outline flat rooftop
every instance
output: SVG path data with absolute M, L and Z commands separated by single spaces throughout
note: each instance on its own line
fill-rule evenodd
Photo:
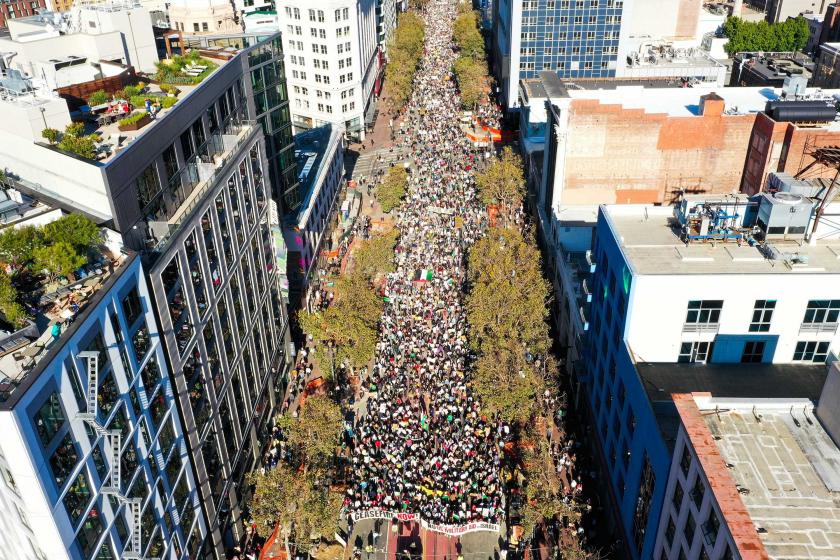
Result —
M 327 151 L 331 151 L 343 133 L 343 128 L 328 124 L 299 133 L 294 136 L 296 162 L 302 202 L 294 219 L 301 228 L 311 209 L 312 204 L 317 198 L 320 186 L 319 181 L 325 171 L 324 164 L 330 164 L 325 158 Z
M 742 55 L 736 55 L 734 62 L 735 65 L 744 64 L 745 69 L 748 69 L 765 80 L 783 80 L 789 76 L 800 76 L 807 79 L 811 79 L 814 68 L 814 64 L 811 60 L 804 56 L 786 56 L 775 58 L 753 55 L 752 58 L 746 58 Z
M 651 402 L 670 401 L 673 393 L 709 392 L 717 397 L 761 399 L 796 398 L 818 400 L 827 376 L 827 367 L 823 364 L 753 364 L 731 363 L 711 364 L 689 363 L 647 363 L 641 362 L 636 364 L 636 370 L 642 381 Z
M 790 241 L 773 241 L 773 245 L 783 252 L 795 252 L 807 257 L 808 265 L 787 266 L 782 260 L 772 260 L 765 257 L 757 246 L 750 246 L 745 243 L 740 246 L 734 241 L 723 243 L 694 243 L 687 245 L 680 238 L 680 229 L 675 220 L 673 207 L 643 205 L 606 205 L 601 207 L 611 225 L 626 258 L 637 274 L 799 274 L 803 273 L 840 274 L 840 239 L 828 240 L 815 245 Z
M 727 407 L 727 402 L 719 402 L 716 395 L 711 400 L 699 399 L 700 411 L 740 495 L 742 501 L 770 558 L 785 558 L 840 559 L 840 451 L 815 417 L 812 404 L 787 400 L 777 403 L 761 403 Z

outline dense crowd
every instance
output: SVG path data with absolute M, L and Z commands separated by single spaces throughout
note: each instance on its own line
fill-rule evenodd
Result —
M 420 514 L 425 520 L 441 523 L 463 523 L 474 520 L 497 521 L 501 512 L 500 433 L 507 429 L 484 416 L 470 386 L 470 378 L 465 362 L 468 354 L 467 327 L 462 299 L 466 251 L 486 227 L 486 213 L 477 201 L 473 175 L 478 156 L 458 125 L 459 97 L 450 71 L 454 58 L 451 35 L 455 6 L 450 0 L 432 0 L 423 13 L 426 29 L 425 53 L 415 78 L 414 94 L 402 114 L 398 145 L 411 154 L 409 190 L 396 218 L 401 237 L 395 250 L 397 270 L 387 277 L 385 308 L 381 322 L 374 366 L 363 382 L 366 402 L 353 437 L 352 478 L 344 502 L 349 511 L 380 508 Z

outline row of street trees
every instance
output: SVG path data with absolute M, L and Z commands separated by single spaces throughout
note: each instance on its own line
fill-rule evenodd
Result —
M 415 74 L 424 49 L 425 25 L 421 17 L 409 10 L 399 16 L 398 23 L 393 35 L 387 46 L 388 58 L 388 64 L 385 71 L 385 87 L 383 95 L 389 108 L 395 112 L 400 111 L 407 103 L 411 94 Z
M 792 18 L 785 21 L 771 24 L 763 20 L 758 22 L 747 21 L 737 17 L 728 17 L 723 26 L 723 33 L 729 40 L 725 47 L 726 51 L 730 55 L 741 52 L 755 52 L 759 51 L 778 52 L 798 52 L 805 48 L 809 38 L 810 32 L 807 20 L 803 17 Z
M 557 365 L 550 354 L 551 340 L 547 322 L 550 285 L 542 276 L 540 251 L 531 237 L 512 226 L 511 214 L 522 206 L 525 192 L 521 157 L 510 148 L 506 148 L 476 179 L 480 198 L 484 204 L 497 206 L 501 209 L 500 227 L 493 227 L 471 248 L 468 258 L 470 289 L 467 299 L 467 317 L 470 329 L 470 343 L 477 356 L 474 366 L 474 387 L 486 411 L 512 423 L 516 438 L 509 456 L 510 479 L 514 481 L 524 499 L 520 514 L 524 533 L 529 536 L 540 522 L 560 516 L 567 522 L 580 520 L 580 513 L 574 502 L 566 503 L 563 488 L 549 451 L 547 436 L 552 419 L 542 405 L 544 391 L 555 392 L 552 380 Z M 580 558 L 578 545 L 566 543 L 563 552 L 565 558 Z
M 453 38 L 459 50 L 459 55 L 454 64 L 452 69 L 458 83 L 462 105 L 466 108 L 471 108 L 481 101 L 486 94 L 489 82 L 484 40 L 480 28 L 480 16 L 479 12 L 471 10 L 467 4 L 459 4 L 459 14 L 455 20 L 453 28 Z

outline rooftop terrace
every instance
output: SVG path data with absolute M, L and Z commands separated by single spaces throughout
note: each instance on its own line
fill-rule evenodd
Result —
M 738 244 L 734 241 L 726 242 L 685 244 L 680 237 L 680 230 L 675 221 L 673 208 L 642 205 L 610 205 L 601 207 L 609 221 L 626 258 L 637 274 L 769 274 L 802 273 L 840 274 L 840 239 L 833 239 L 814 245 L 792 241 L 774 241 L 773 245 L 782 252 L 799 254 L 807 264 L 789 266 L 784 261 L 767 258 L 758 245 Z

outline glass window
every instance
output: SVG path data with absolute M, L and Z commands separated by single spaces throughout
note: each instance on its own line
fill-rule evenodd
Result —
M 763 357 L 766 344 L 765 341 L 747 341 L 744 345 L 741 360 L 742 363 L 760 363 L 763 361 Z
M 681 508 L 684 495 L 683 489 L 680 483 L 678 481 L 675 485 L 672 500 L 673 505 L 678 514 L 679 514 Z
M 749 327 L 749 332 L 769 332 L 773 312 L 775 308 L 776 302 L 775 300 L 756 300 L 752 317 L 752 320 Z
M 688 308 L 685 322 L 688 324 L 715 324 L 719 323 L 720 314 L 723 302 L 722 300 L 694 300 L 688 302 Z
M 150 336 L 145 321 L 135 332 L 132 338 L 132 345 L 135 353 L 136 361 L 141 362 L 145 356 L 150 346 Z
M 140 208 L 145 208 L 149 203 L 161 190 L 161 184 L 157 172 L 156 166 L 153 162 L 150 166 L 145 169 L 135 181 L 135 187 L 137 194 Z
M 93 549 L 96 545 L 98 540 L 104 531 L 104 527 L 101 514 L 95 505 L 88 514 L 77 536 L 77 541 L 84 557 L 88 557 L 92 554 Z
M 137 452 L 133 444 L 129 444 L 120 457 L 121 469 L 121 485 L 124 489 L 131 480 L 139 465 L 138 456 Z
M 681 342 L 680 353 L 678 357 L 678 362 L 683 363 L 707 363 L 711 357 L 714 343 L 707 341 L 696 341 L 692 342 Z
M 200 315 L 204 315 L 207 309 L 207 294 L 202 267 L 196 232 L 192 232 L 185 241 L 187 257 L 191 280 L 196 301 L 197 302 Z
M 144 312 L 142 304 L 137 291 L 136 287 L 132 287 L 131 289 L 122 300 L 122 306 L 126 319 L 126 323 L 129 327 L 133 326 L 136 321 Z
M 167 176 L 167 181 L 177 174 L 179 166 L 174 144 L 170 144 L 163 152 L 163 158 L 164 166 Z
M 42 444 L 47 448 L 54 437 L 64 424 L 65 420 L 65 416 L 57 393 L 53 392 L 35 415 L 34 422 Z
M 86 510 L 91 498 L 91 489 L 84 469 L 82 469 L 69 488 L 63 500 L 64 506 L 74 528 Z
M 97 395 L 97 399 L 100 416 L 103 419 L 107 418 L 117 403 L 120 397 L 120 393 L 113 375 L 109 373 L 100 384 Z
M 141 379 L 147 395 L 151 395 L 160 380 L 161 374 L 157 362 L 157 358 L 153 354 L 149 359 L 141 372 Z
M 840 311 L 840 300 L 812 300 L 808 302 L 807 307 L 803 321 L 806 324 L 837 324 Z
M 701 508 L 703 499 L 705 492 L 705 486 L 703 482 L 702 478 L 699 471 L 695 477 L 695 481 L 691 492 L 691 496 L 698 510 Z
M 798 341 L 796 345 L 793 357 L 793 361 L 805 361 L 823 363 L 826 361 L 830 345 L 830 341 Z
M 688 476 L 689 471 L 692 461 L 691 454 L 688 448 L 687 443 L 683 448 L 680 463 L 681 468 L 684 476 Z
M 150 405 L 150 410 L 154 426 L 157 428 L 161 427 L 163 419 L 169 407 L 166 398 L 162 392 L 159 392 L 152 401 Z
M 704 540 L 709 547 L 713 547 L 716 542 L 720 524 L 719 520 L 714 508 L 710 508 L 708 518 L 702 527 Z

